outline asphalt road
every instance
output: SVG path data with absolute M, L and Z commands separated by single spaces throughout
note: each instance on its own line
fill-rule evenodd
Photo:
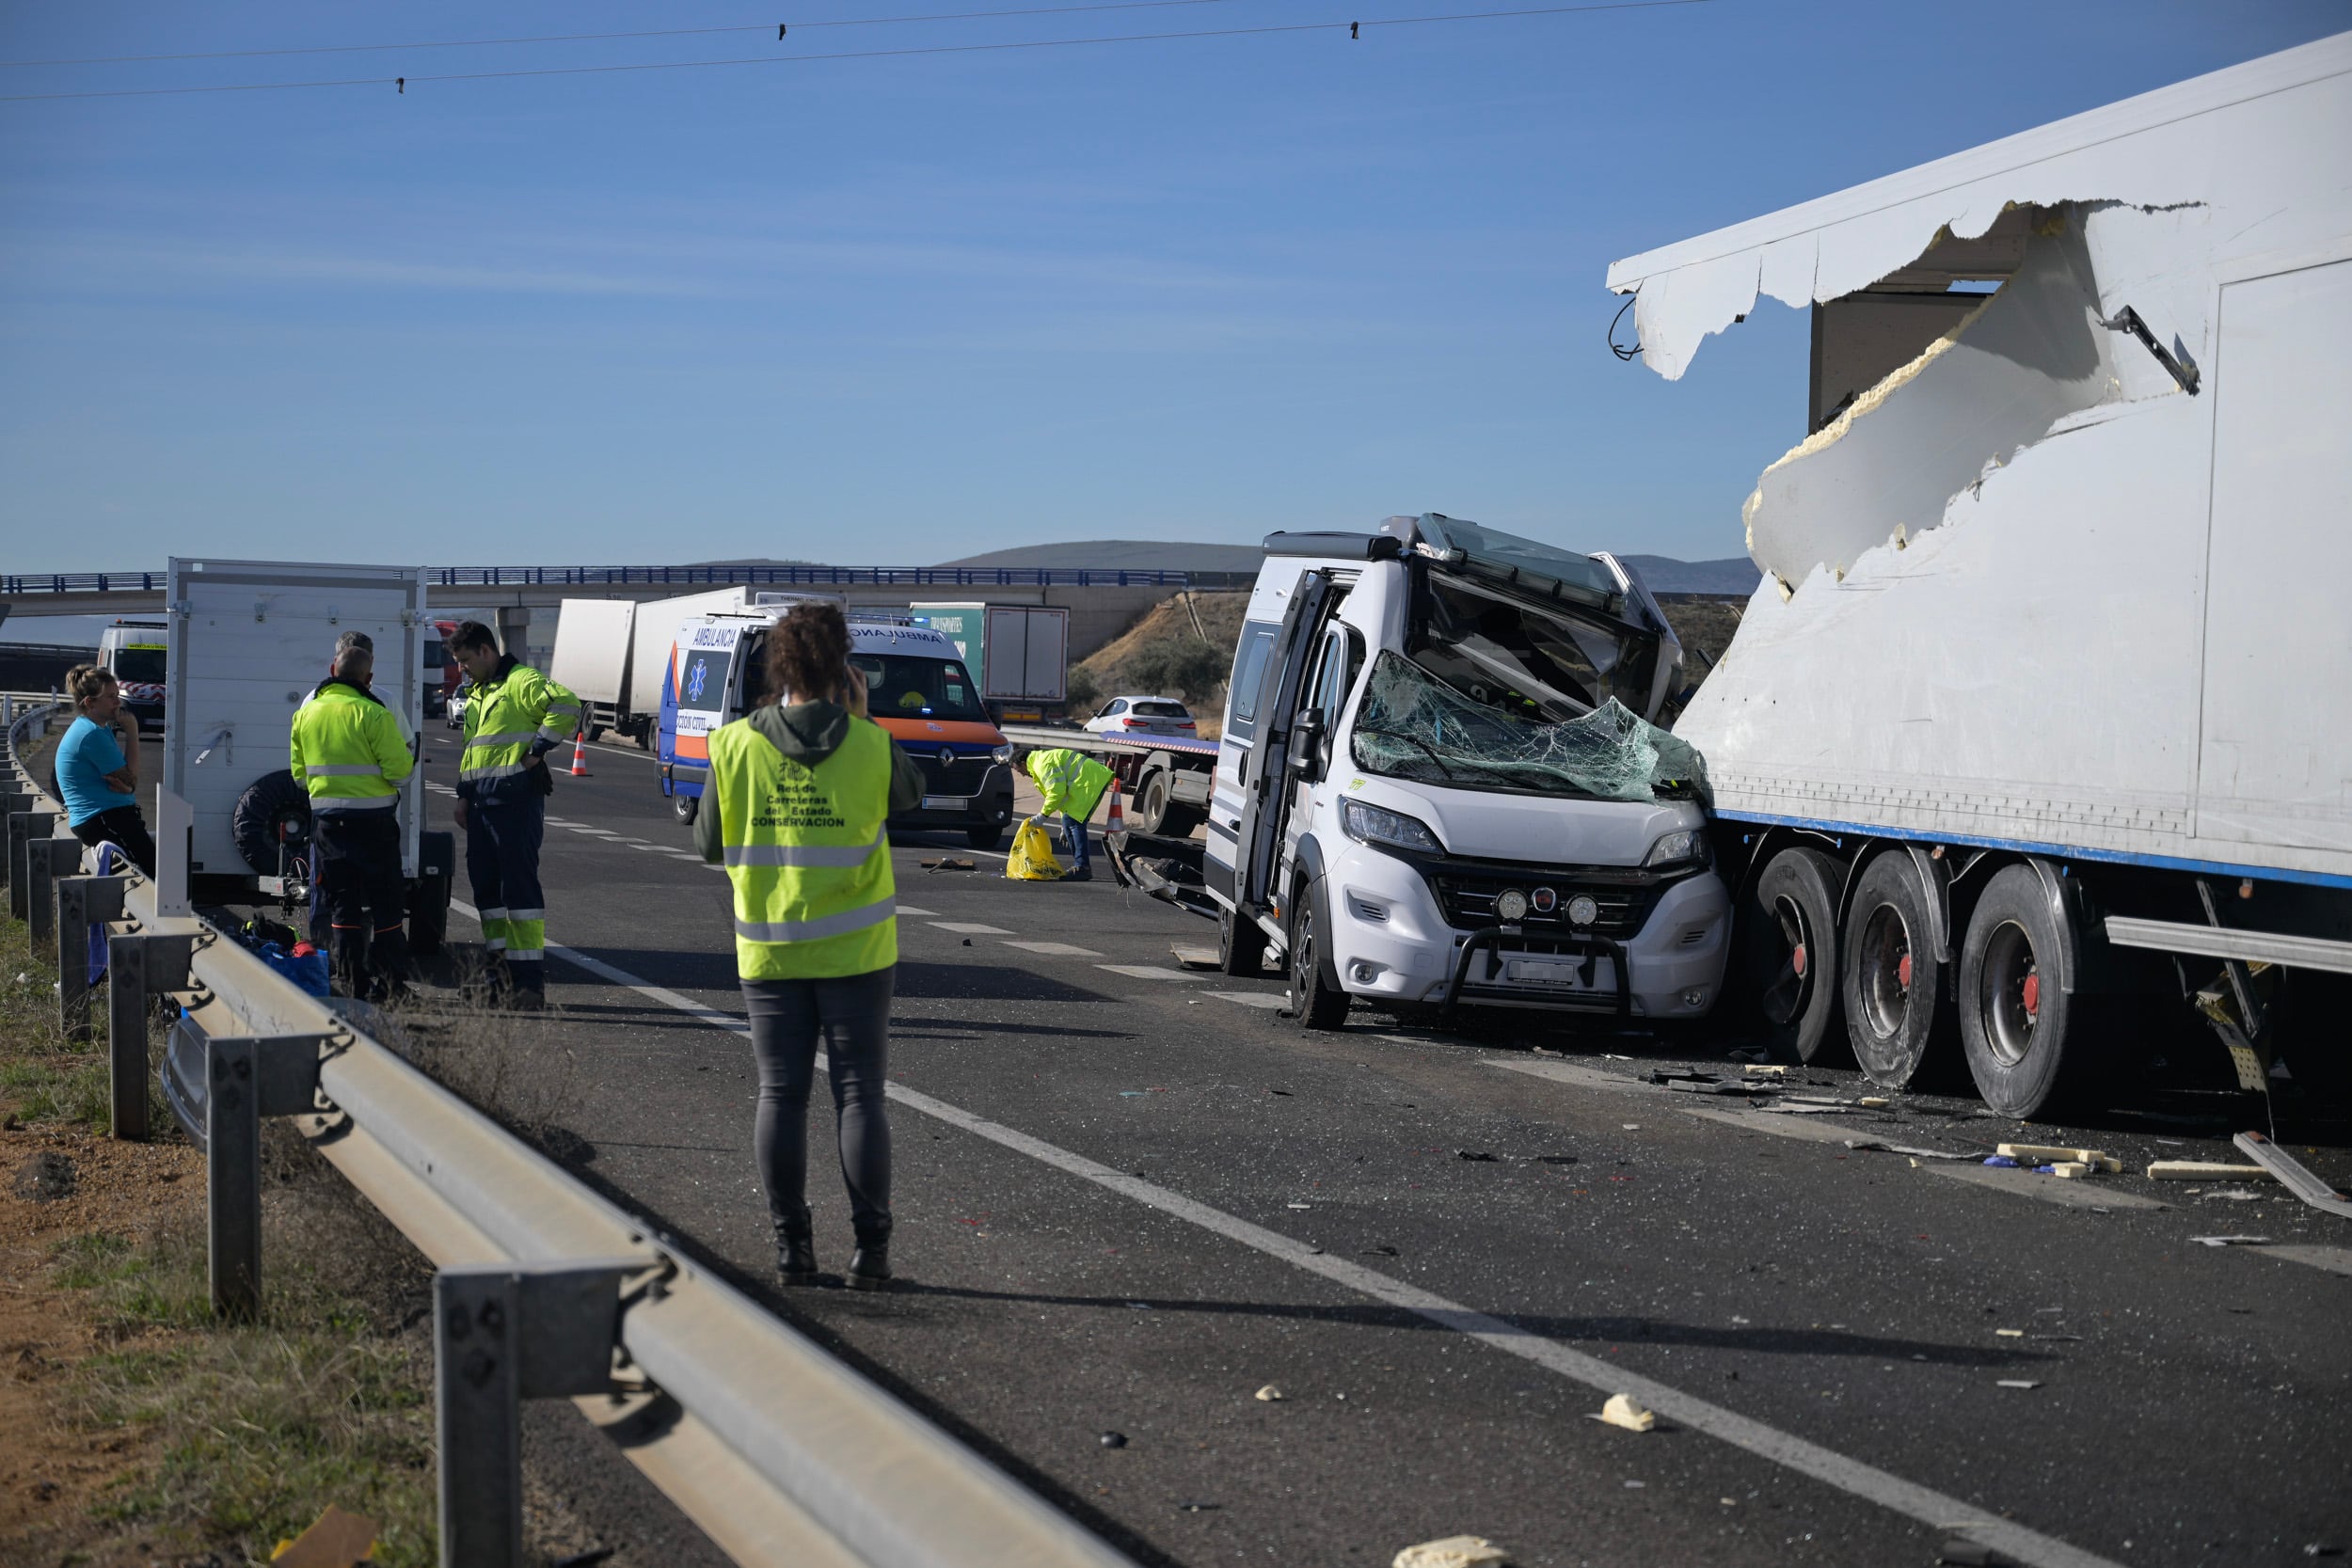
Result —
M 1734 1072 L 1724 1040 L 1558 1031 L 1529 1014 L 1470 1017 L 1449 1037 L 1360 1013 L 1342 1034 L 1309 1035 L 1278 1014 L 1279 976 L 1246 982 L 1180 968 L 1170 945 L 1214 941 L 1206 924 L 1114 885 L 1013 884 L 994 873 L 924 872 L 920 859 L 970 854 L 959 837 L 898 845 L 901 958 L 892 1053 L 899 1291 L 781 1290 L 750 1157 L 753 1069 L 744 1041 L 609 977 L 611 972 L 738 1014 L 724 876 L 695 860 L 643 752 L 603 745 L 553 799 L 545 861 L 549 941 L 600 965 L 550 964 L 551 1018 L 520 1022 L 535 1069 L 564 1094 L 558 1147 L 576 1166 L 1144 1562 L 1385 1563 L 1406 1544 L 1469 1531 L 1494 1539 L 1520 1564 L 1929 1564 L 1966 1517 L 2013 1521 L 2017 1560 L 2052 1564 L 2284 1564 L 2352 1544 L 2346 1399 L 2352 1230 L 2272 1189 L 1992 1174 L 1978 1163 L 2001 1139 L 2098 1146 L 2136 1172 L 2151 1158 L 2234 1159 L 2227 1136 L 2270 1113 L 2188 1069 L 2140 1078 L 2095 1128 L 2021 1127 L 1964 1100 L 1905 1096 L 1884 1109 L 1793 1116 L 1645 1083 L 1660 1066 Z M 2324 1176 L 2352 1185 L 2352 1124 L 2281 1100 L 2279 1131 Z M 820 1130 L 811 1165 L 822 1265 L 847 1261 L 849 1217 Z M 1592 1419 L 1613 1386 L 1642 1389 L 1668 1418 L 1644 1433 Z M 1825 1099 L 1867 1092 L 1851 1072 L 1799 1072 Z M 454 737 L 432 728 L 429 778 L 454 779 Z M 2270 1247 L 2197 1245 L 2214 1234 L 2265 1235 Z M 1964 1161 L 1848 1148 L 1873 1138 Z

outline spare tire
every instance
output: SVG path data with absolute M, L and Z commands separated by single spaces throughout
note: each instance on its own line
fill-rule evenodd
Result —
M 280 769 L 257 779 L 239 798 L 232 813 L 232 834 L 240 852 L 253 871 L 264 875 L 279 875 L 279 846 L 282 828 L 288 851 L 306 854 L 311 828 L 309 794 L 289 770 Z

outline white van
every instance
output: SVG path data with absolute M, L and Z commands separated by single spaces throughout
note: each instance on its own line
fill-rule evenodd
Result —
M 1308 1028 L 1338 1028 L 1354 998 L 1397 1006 L 1469 1002 L 1665 1020 L 1701 1016 L 1715 1003 L 1727 955 L 1729 898 L 1709 860 L 1702 770 L 1694 754 L 1654 725 L 1680 685 L 1681 645 L 1636 574 L 1608 555 L 1582 556 L 1436 515 L 1388 519 L 1375 533 L 1272 534 L 1236 655 L 1212 801 L 1202 880 L 1218 910 L 1226 972 L 1256 974 L 1269 946 L 1289 956 L 1294 1016 Z
M 164 621 L 119 620 L 102 630 L 99 663 L 115 675 L 125 709 L 133 715 L 142 733 L 160 733 L 165 729 L 168 674 L 169 627 Z

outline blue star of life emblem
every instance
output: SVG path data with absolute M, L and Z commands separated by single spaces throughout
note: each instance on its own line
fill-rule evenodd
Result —
M 689 676 L 687 697 L 689 702 L 697 703 L 701 700 L 707 683 L 707 664 L 698 660 L 693 666 Z

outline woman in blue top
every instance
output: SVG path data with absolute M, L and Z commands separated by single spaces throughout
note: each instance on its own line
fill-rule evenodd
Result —
M 54 767 L 72 832 L 86 846 L 110 842 L 119 847 L 141 871 L 153 876 L 156 850 L 136 801 L 138 740 L 135 723 L 119 717 L 122 703 L 114 674 L 101 667 L 82 664 L 67 672 L 67 691 L 80 712 L 57 748 Z

